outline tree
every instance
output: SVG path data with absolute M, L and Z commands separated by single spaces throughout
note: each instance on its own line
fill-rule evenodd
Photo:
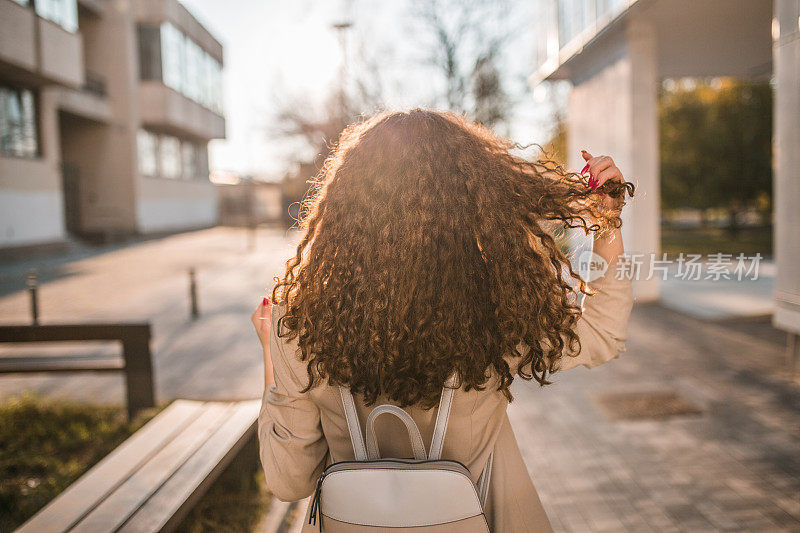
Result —
M 426 60 L 444 77 L 445 87 L 443 102 L 449 110 L 467 114 L 476 120 L 490 127 L 506 120 L 509 106 L 509 100 L 498 65 L 500 59 L 508 42 L 516 33 L 509 17 L 509 3 L 504 0 L 416 0 L 412 5 L 412 15 L 429 33 L 430 40 L 426 45 L 427 55 Z
M 505 88 L 500 64 L 507 42 L 516 32 L 508 17 L 508 0 L 412 0 L 410 13 L 415 23 L 415 37 L 424 51 L 426 62 L 440 72 L 445 82 L 441 93 L 432 92 L 433 99 L 441 107 L 469 115 L 474 119 L 490 127 L 505 121 L 511 104 Z M 306 98 L 296 97 L 284 103 L 271 122 L 271 133 L 278 138 L 299 140 L 305 149 L 296 157 L 293 170 L 284 177 L 284 200 L 288 207 L 302 200 L 309 188 L 309 180 L 317 173 L 343 128 L 363 114 L 370 114 L 384 106 L 385 98 L 382 82 L 381 62 L 354 43 L 359 50 L 353 57 L 345 53 L 349 68 L 343 63 L 339 79 L 322 106 L 313 107 Z M 296 217 L 303 214 L 295 211 L 291 216 Z
M 715 80 L 673 84 L 662 88 L 659 99 L 662 197 L 662 208 L 690 207 L 703 210 L 714 207 L 725 208 L 729 211 L 729 228 L 734 232 L 738 229 L 740 213 L 746 208 L 756 206 L 765 199 L 771 206 L 772 190 L 771 153 L 772 137 L 772 89 L 767 81 Z

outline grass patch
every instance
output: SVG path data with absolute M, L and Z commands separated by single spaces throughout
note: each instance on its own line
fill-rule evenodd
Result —
M 772 227 L 767 226 L 763 227 L 751 227 L 741 228 L 737 234 L 733 235 L 724 228 L 702 228 L 680 229 L 663 227 L 661 240 L 662 252 L 667 253 L 670 258 L 678 257 L 681 252 L 687 253 L 706 255 L 714 253 L 724 253 L 736 255 L 740 253 L 750 256 L 760 253 L 762 257 L 771 257 L 773 252 L 773 240 Z
M 126 410 L 121 407 L 92 405 L 70 401 L 46 399 L 33 394 L 6 399 L 0 407 L 0 532 L 10 532 L 27 520 L 142 426 L 161 409 L 157 408 L 144 412 L 131 422 L 127 421 Z M 190 533 L 207 531 L 232 532 L 251 532 L 269 507 L 271 496 L 267 489 L 258 458 L 256 444 L 253 440 L 232 462 L 190 512 L 179 527 L 179 531 Z
M 194 508 L 190 512 L 177 529 L 178 533 L 199 533 L 209 531 L 228 533 L 241 533 L 253 531 L 258 522 L 266 512 L 271 502 L 271 495 L 266 486 L 263 471 L 260 466 L 254 440 L 238 456 L 220 476 Z
M 0 531 L 11 531 L 33 515 L 156 414 L 157 408 L 144 412 L 132 422 L 128 422 L 125 409 L 121 407 L 89 405 L 70 401 L 43 399 L 31 393 L 5 400 L 0 407 Z

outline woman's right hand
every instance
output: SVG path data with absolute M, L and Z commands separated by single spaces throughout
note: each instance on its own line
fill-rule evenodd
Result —
M 593 191 L 597 190 L 604 184 L 609 181 L 618 181 L 624 184 L 624 179 L 620 169 L 616 165 L 610 156 L 604 155 L 595 157 L 585 150 L 581 150 L 582 156 L 587 163 L 582 172 L 588 171 L 590 175 L 589 185 Z M 603 198 L 603 202 L 605 206 L 611 209 L 620 209 L 624 200 L 624 195 L 619 198 L 614 198 L 604 193 Z
M 589 185 L 594 192 L 605 183 L 611 180 L 624 181 L 621 171 L 610 156 L 603 156 L 593 157 L 589 152 L 582 150 L 582 157 L 588 162 L 582 173 L 589 171 L 590 175 Z M 619 228 L 605 232 L 594 232 L 593 252 L 599 255 L 606 261 L 608 270 L 615 264 L 624 251 L 621 232 Z M 621 209 L 624 199 L 624 195 L 618 198 L 612 197 L 604 193 L 603 198 L 604 205 L 611 209 Z

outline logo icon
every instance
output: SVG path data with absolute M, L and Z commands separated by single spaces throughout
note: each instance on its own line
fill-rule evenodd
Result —
M 585 250 L 578 256 L 578 272 L 583 280 L 587 282 L 591 282 L 601 278 L 604 276 L 608 268 L 608 263 L 603 257 L 589 250 Z

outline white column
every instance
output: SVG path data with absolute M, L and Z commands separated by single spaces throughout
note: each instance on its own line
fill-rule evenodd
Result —
M 659 82 L 655 30 L 646 20 L 628 20 L 626 31 L 620 38 L 593 52 L 591 60 L 587 58 L 587 70 L 591 73 L 573 79 L 574 86 L 570 94 L 568 108 L 568 165 L 577 170 L 585 166 L 579 151 L 584 148 L 594 155 L 605 154 L 612 156 L 626 178 L 637 185 L 636 196 L 623 211 L 623 234 L 626 253 L 639 254 L 646 264 L 654 254 L 660 253 L 659 163 L 658 136 L 657 92 Z M 645 279 L 650 268 L 643 267 L 641 277 L 634 284 L 634 294 L 639 301 L 657 300 L 659 296 L 658 278 Z M 598 66 L 599 61 L 607 62 Z
M 773 55 L 775 86 L 774 119 L 774 151 L 775 255 L 777 270 L 775 285 L 775 311 L 773 321 L 776 327 L 783 329 L 794 335 L 800 334 L 800 236 L 797 231 L 800 227 L 800 128 L 800 3 L 796 0 L 774 0 L 773 39 Z M 795 352 L 800 348 L 795 342 Z

